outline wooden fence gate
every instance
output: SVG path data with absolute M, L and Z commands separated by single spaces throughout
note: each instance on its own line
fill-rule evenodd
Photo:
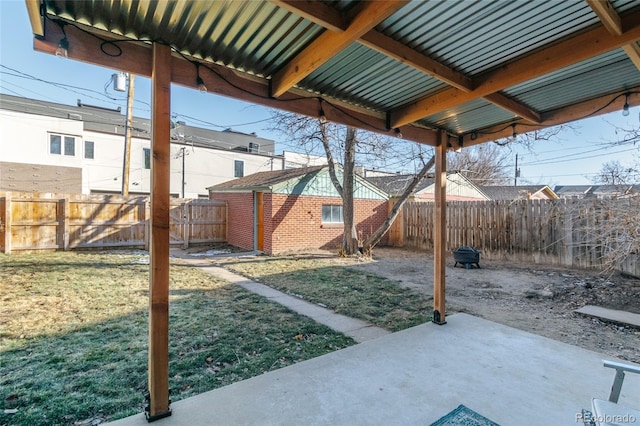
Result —
M 0 193 L 0 251 L 7 253 L 14 251 L 23 251 L 116 248 L 148 248 L 150 208 L 148 197 L 92 196 L 80 195 Z M 225 242 L 227 233 L 226 203 L 212 200 L 171 199 L 170 223 L 171 245 L 187 248 L 191 244 Z

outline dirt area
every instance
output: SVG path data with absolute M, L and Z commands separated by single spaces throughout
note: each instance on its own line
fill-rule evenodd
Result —
M 640 363 L 640 329 L 619 324 L 609 323 L 573 312 L 586 305 L 593 305 L 640 314 L 640 279 L 616 275 L 610 276 L 597 271 L 572 269 L 542 265 L 529 265 L 500 261 L 489 261 L 481 258 L 480 268 L 466 269 L 462 266 L 454 267 L 453 256 L 447 258 L 446 279 L 447 314 L 464 312 L 509 326 L 618 358 Z M 308 255 L 339 264 L 359 269 L 394 280 L 431 298 L 433 294 L 433 258 L 430 253 L 392 248 L 375 248 L 373 259 L 357 258 L 342 258 L 331 252 L 319 251 Z M 219 249 L 231 253 L 239 251 L 231 246 L 218 246 L 192 249 L 192 254 L 213 249 L 215 255 Z
M 582 306 L 591 305 L 640 313 L 640 280 L 619 275 L 608 276 L 592 271 L 481 260 L 480 268 L 466 269 L 460 265 L 454 268 L 454 260 L 447 258 L 446 281 L 447 313 L 464 312 L 503 324 L 608 355 L 640 363 L 640 329 L 605 322 L 572 312 Z M 373 260 L 335 259 L 341 263 L 398 281 L 403 285 L 424 293 L 429 296 L 433 296 L 433 256 L 428 253 L 388 248 L 376 248 Z

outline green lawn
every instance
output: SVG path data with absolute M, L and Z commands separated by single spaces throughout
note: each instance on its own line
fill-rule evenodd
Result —
M 112 420 L 142 411 L 146 389 L 147 351 L 148 265 L 144 264 L 146 257 L 137 252 L 92 253 L 58 252 L 42 254 L 0 256 L 0 404 L 5 408 L 17 408 L 17 414 L 0 414 L 0 424 L 22 425 L 55 424 L 89 424 L 93 421 Z M 221 281 L 193 267 L 171 265 L 170 332 L 170 398 L 174 401 L 355 344 L 352 340 L 263 298 Z M 366 277 L 365 282 L 376 283 L 374 277 Z
M 420 324 L 431 320 L 432 299 L 402 287 L 394 281 L 350 268 L 322 258 L 282 256 L 283 257 L 257 257 L 252 260 L 240 260 L 227 262 L 225 266 L 238 273 L 260 281 L 280 290 L 312 302 L 323 305 L 339 313 L 366 321 L 389 330 L 396 331 Z

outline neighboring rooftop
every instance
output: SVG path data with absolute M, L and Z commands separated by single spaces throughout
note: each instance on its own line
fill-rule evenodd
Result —
M 640 193 L 640 185 L 635 185 L 626 184 L 622 185 L 560 185 L 555 187 L 554 191 L 561 198 L 608 198 L 626 196 Z
M 536 198 L 536 194 L 540 194 L 544 198 L 557 199 L 558 197 L 548 185 L 523 185 L 521 186 L 481 186 L 480 189 L 492 200 L 511 200 L 532 198 Z
M 322 170 L 325 166 L 316 166 L 281 170 L 261 172 L 256 173 L 240 178 L 209 187 L 208 189 L 212 191 L 227 191 L 242 190 L 267 189 L 273 185 Z
M 0 94 L 0 109 L 30 114 L 82 121 L 85 130 L 106 133 L 124 135 L 126 117 L 119 108 L 113 109 L 105 107 L 86 104 L 79 99 L 76 105 L 67 105 L 4 94 Z M 275 142 L 269 139 L 261 138 L 254 134 L 249 134 L 227 129 L 219 131 L 189 125 L 183 121 L 172 122 L 171 138 L 172 142 L 217 149 L 234 150 L 263 154 L 273 155 L 275 148 Z M 150 120 L 145 118 L 133 117 L 132 136 L 146 139 L 150 139 Z
M 407 174 L 395 174 L 397 175 L 366 177 L 366 180 L 373 184 L 387 193 L 393 196 L 402 194 L 407 187 L 411 184 L 415 175 Z M 434 183 L 435 179 L 432 176 L 423 178 L 414 191 L 415 194 L 428 187 Z

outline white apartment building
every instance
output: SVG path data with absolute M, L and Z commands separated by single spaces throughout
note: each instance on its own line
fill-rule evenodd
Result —
M 121 111 L 86 105 L 79 100 L 77 107 L 0 94 L 0 125 L 3 131 L 0 141 L 0 191 L 73 193 L 94 194 L 119 194 L 122 190 L 125 127 L 126 117 Z M 170 191 L 172 196 L 187 198 L 208 197 L 207 187 L 236 178 L 262 171 L 283 169 L 285 165 L 284 155 L 274 155 L 275 141 L 230 130 L 218 131 L 190 126 L 183 122 L 177 122 L 172 130 Z M 151 157 L 150 146 L 150 123 L 148 119 L 134 118 L 130 156 L 129 194 L 149 194 Z

